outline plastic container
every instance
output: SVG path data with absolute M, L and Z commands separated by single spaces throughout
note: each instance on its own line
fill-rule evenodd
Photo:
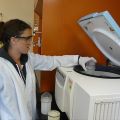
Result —
M 41 113 L 45 115 L 49 114 L 48 113 L 51 109 L 52 95 L 50 93 L 46 92 L 42 94 L 41 97 Z
M 52 110 L 48 112 L 48 120 L 60 120 L 60 112 L 56 110 Z

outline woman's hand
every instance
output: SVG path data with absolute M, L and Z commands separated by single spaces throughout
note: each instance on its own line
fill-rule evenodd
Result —
M 95 58 L 91 57 L 80 57 L 79 59 L 79 63 L 83 68 L 86 72 L 87 70 L 86 64 L 87 65 L 89 66 L 90 65 L 94 67 L 95 67 L 96 62 L 97 62 Z

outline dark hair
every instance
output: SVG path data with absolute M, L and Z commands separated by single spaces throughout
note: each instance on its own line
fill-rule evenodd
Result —
M 1 22 L 0 23 L 0 41 L 4 44 L 4 48 L 8 49 L 10 41 L 11 36 L 12 37 L 19 36 L 25 31 L 23 30 L 30 29 L 31 29 L 31 26 L 25 22 L 21 20 L 17 19 L 13 19 L 6 22 L 7 23 Z
M 3 29 L 4 23 L 3 21 L 0 21 L 0 44 L 2 42 L 1 37 Z

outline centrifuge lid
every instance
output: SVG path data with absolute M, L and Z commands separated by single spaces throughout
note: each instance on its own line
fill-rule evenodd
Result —
M 112 17 L 108 11 L 104 11 L 106 12 L 98 13 L 94 13 L 81 18 L 81 19 L 78 20 L 78 23 L 84 30 L 93 41 L 103 54 L 114 64 L 118 66 L 120 66 L 120 29 L 119 27 Z

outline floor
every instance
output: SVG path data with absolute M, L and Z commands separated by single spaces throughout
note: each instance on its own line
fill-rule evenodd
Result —
M 58 110 L 60 113 L 60 120 L 68 120 L 68 119 L 65 113 L 60 111 L 56 104 L 55 100 L 54 93 L 50 93 L 52 94 L 52 102 L 51 109 L 54 110 Z M 39 118 L 36 120 L 48 120 L 48 116 L 46 115 L 41 114 L 41 104 L 40 99 L 40 95 L 40 94 L 36 96 L 38 96 L 37 99 L 37 106 L 38 114 Z

